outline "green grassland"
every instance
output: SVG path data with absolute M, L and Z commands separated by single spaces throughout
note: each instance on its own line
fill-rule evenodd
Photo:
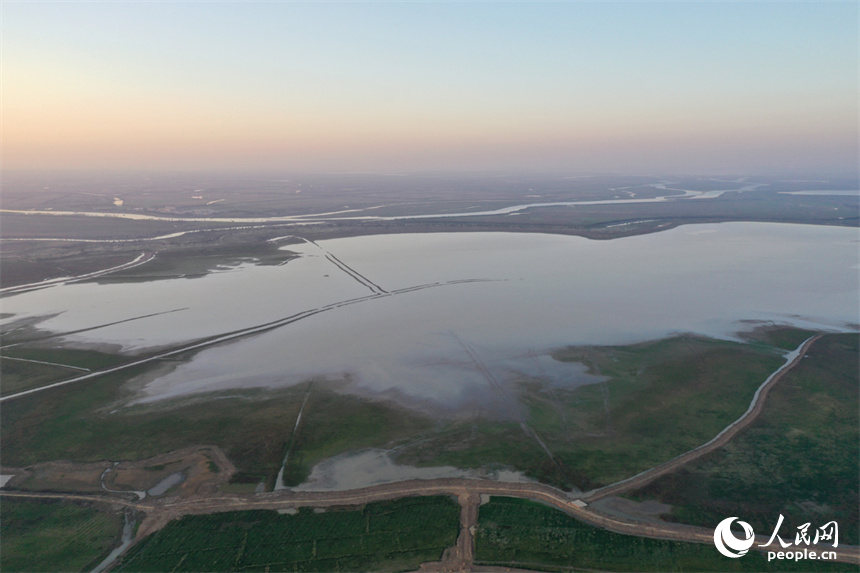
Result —
M 151 367 L 142 366 L 15 399 L 0 406 L 0 442 L 4 465 L 24 466 L 41 461 L 60 459 L 75 461 L 138 460 L 180 448 L 208 444 L 220 446 L 239 470 L 236 481 L 250 483 L 266 480 L 271 487 L 280 468 L 305 391 L 305 386 L 275 391 L 262 389 L 210 394 L 164 405 L 118 408 L 118 401 L 126 396 L 121 384 L 133 376 L 147 372 Z M 291 471 L 294 481 L 302 481 L 315 461 L 346 450 L 396 443 L 430 427 L 431 423 L 421 416 L 386 403 L 368 401 L 321 390 L 314 390 L 305 409 Z
M 295 435 L 291 435 L 289 460 L 284 473 L 284 484 L 289 485 L 298 485 L 308 476 L 313 465 L 324 459 L 347 451 L 369 447 L 392 446 L 412 439 L 416 436 L 433 428 L 435 424 L 425 417 L 385 402 L 366 401 L 322 390 L 315 389 L 311 394 L 305 407 L 300 425 Z
M 751 332 L 741 333 L 742 338 L 754 344 L 761 344 L 787 350 L 793 350 L 800 346 L 805 340 L 815 335 L 816 332 L 798 328 L 789 328 L 773 326 L 762 326 L 755 327 Z
M 74 572 L 91 570 L 118 544 L 122 526 L 121 516 L 113 512 L 99 510 L 94 507 L 66 502 L 3 499 L 0 514 L 0 536 L 2 543 L 0 554 L 0 568 L 5 572 Z
M 763 571 L 857 571 L 856 565 L 815 561 L 773 561 L 769 563 L 764 555 L 752 551 L 740 559 L 727 558 L 719 554 L 713 545 L 650 539 L 613 533 L 578 521 L 558 510 L 530 501 L 494 496 L 490 502 L 480 507 L 476 543 L 476 564 L 554 571 L 694 571 L 698 572 Z
M 513 400 L 520 410 L 519 419 L 441 418 L 435 420 L 387 401 L 374 401 L 338 394 L 321 383 L 314 385 L 296 435 L 293 428 L 307 385 L 280 390 L 249 390 L 214 393 L 151 406 L 119 407 L 127 395 L 123 383 L 158 366 L 142 366 L 9 401 L 0 405 L 0 441 L 6 465 L 23 465 L 55 459 L 81 461 L 141 459 L 178 448 L 207 444 L 220 445 L 240 471 L 233 481 L 250 485 L 265 480 L 271 488 L 288 447 L 290 454 L 284 481 L 290 486 L 304 481 L 314 464 L 328 457 L 359 448 L 399 446 L 397 461 L 406 464 L 518 469 L 541 481 L 561 487 L 585 489 L 618 481 L 706 442 L 745 411 L 756 389 L 784 360 L 777 349 L 760 340 L 751 344 L 707 339 L 688 335 L 622 347 L 575 347 L 557 351 L 556 359 L 585 363 L 592 373 L 607 377 L 604 382 L 568 387 L 551 386 L 546 380 L 523 378 L 510 382 Z M 805 337 L 805 332 L 785 332 L 779 341 Z M 56 358 L 71 361 L 75 357 L 57 354 Z M 552 457 L 537 442 L 545 443 Z M 87 355 L 91 361 L 105 357 Z
M 575 464 L 600 485 L 610 483 L 680 454 L 707 441 L 745 412 L 756 390 L 784 360 L 770 349 L 763 349 L 726 341 L 711 340 L 690 336 L 680 336 L 654 342 L 618 348 L 602 347 L 568 349 L 559 353 L 558 359 L 584 362 L 595 372 L 610 377 L 609 383 L 583 387 L 572 396 L 577 416 L 569 416 L 577 445 L 574 451 L 562 458 L 570 465 Z M 539 433 L 545 425 L 538 417 L 534 427 Z
M 860 543 L 860 497 L 858 493 L 860 427 L 858 381 L 860 351 L 857 334 L 827 335 L 816 343 L 805 359 L 773 388 L 758 420 L 724 448 L 634 493 L 636 499 L 656 499 L 675 506 L 669 519 L 711 527 L 727 516 L 738 516 L 752 525 L 757 532 L 772 532 L 780 513 L 786 518 L 781 531 L 790 537 L 799 525 L 810 522 L 816 527 L 835 519 L 839 526 L 840 543 Z
M 4 359 L 6 357 L 0 357 L 0 378 L 2 378 L 2 385 L 0 385 L 0 395 L 5 395 L 43 386 L 66 379 L 83 372 L 51 365 L 28 363 Z
M 153 571 L 397 571 L 417 569 L 421 562 L 440 560 L 444 550 L 455 544 L 459 529 L 459 505 L 450 497 L 420 497 L 368 504 L 364 508 L 316 513 L 307 507 L 295 515 L 281 515 L 274 511 L 244 511 L 185 517 L 171 523 L 130 550 L 114 571 L 142 572 Z
M 406 462 L 471 467 L 504 463 L 542 481 L 564 488 L 576 487 L 586 489 L 618 481 L 706 442 L 745 412 L 758 386 L 785 361 L 777 349 L 760 343 L 748 344 L 689 336 L 680 336 L 630 346 L 608 347 L 573 347 L 556 352 L 555 359 L 585 363 L 592 373 L 608 377 L 605 382 L 570 388 L 550 387 L 540 380 L 528 379 L 519 381 L 520 401 L 524 408 L 522 419 L 552 452 L 552 459 L 522 427 L 518 421 L 469 420 L 456 423 L 414 448 L 403 448 L 400 458 Z
M 117 364 L 127 359 L 120 356 L 97 351 L 37 346 L 29 346 L 17 346 L 5 349 L 0 360 L 0 376 L 2 380 L 0 394 L 6 395 L 64 380 L 87 373 L 86 371 L 54 365 L 8 359 L 19 358 L 96 370 Z

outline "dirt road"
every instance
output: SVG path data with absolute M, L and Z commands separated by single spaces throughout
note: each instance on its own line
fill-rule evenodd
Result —
M 706 443 L 670 460 L 657 465 L 632 477 L 586 493 L 581 497 L 584 501 L 593 502 L 605 497 L 614 495 L 640 488 L 656 479 L 681 467 L 724 446 L 740 432 L 751 424 L 760 414 L 763 410 L 766 397 L 773 386 L 788 372 L 800 363 L 809 349 L 824 334 L 819 334 L 808 339 L 796 350 L 794 358 L 782 366 L 769 377 L 760 387 L 754 396 L 749 408 L 741 417 L 722 431 L 714 438 Z
M 481 495 L 505 496 L 529 499 L 545 503 L 589 524 L 619 533 L 642 537 L 711 544 L 714 536 L 713 529 L 670 523 L 643 523 L 600 514 L 559 490 L 539 483 L 509 483 L 477 479 L 433 479 L 429 480 L 412 480 L 352 490 L 319 492 L 295 492 L 288 490 L 258 494 L 241 494 L 136 502 L 104 496 L 13 492 L 0 491 L 2 498 L 20 497 L 35 499 L 56 499 L 105 503 L 136 509 L 146 514 L 136 536 L 137 541 L 158 530 L 171 521 L 187 515 L 258 509 L 273 510 L 306 507 L 360 506 L 372 502 L 411 496 L 452 495 L 457 497 L 461 505 L 461 532 L 456 548 L 449 552 L 446 570 L 468 570 L 474 557 L 473 529 L 477 521 L 477 511 Z M 837 561 L 860 564 L 860 547 L 840 545 Z M 758 536 L 760 545 L 769 541 L 763 536 Z M 819 550 L 832 550 L 830 546 L 821 546 Z
M 531 499 L 545 503 L 589 524 L 619 533 L 643 537 L 711 544 L 714 540 L 711 529 L 671 523 L 645 523 L 604 515 L 588 507 L 585 503 L 638 488 L 724 445 L 756 419 L 763 409 L 764 401 L 771 388 L 790 370 L 800 362 L 808 350 L 822 335 L 807 339 L 795 352 L 795 356 L 767 379 L 757 391 L 747 412 L 710 441 L 673 459 L 620 482 L 575 497 L 549 486 L 536 483 L 510 483 L 476 479 L 441 479 L 404 481 L 351 490 L 312 492 L 297 492 L 286 490 L 257 494 L 235 494 L 199 495 L 183 498 L 178 497 L 136 502 L 121 498 L 96 495 L 0 491 L 0 496 L 7 498 L 54 499 L 103 503 L 135 509 L 147 515 L 135 535 L 138 541 L 160 529 L 173 520 L 186 515 L 257 509 L 273 510 L 306 507 L 357 506 L 373 502 L 411 496 L 448 495 L 456 496 L 461 506 L 461 531 L 456 545 L 448 550 L 442 562 L 426 565 L 425 571 L 465 571 L 471 568 L 474 558 L 474 536 L 481 496 L 492 495 Z M 843 545 L 838 551 L 837 561 L 860 564 L 860 547 Z M 766 538 L 758 536 L 759 544 L 767 542 Z M 831 550 L 830 546 L 821 546 L 819 550 Z

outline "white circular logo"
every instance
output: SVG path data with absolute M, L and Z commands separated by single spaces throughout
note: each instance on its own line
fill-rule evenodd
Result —
M 747 538 L 741 539 L 736 538 L 731 531 L 730 526 L 738 517 L 731 517 L 725 519 L 718 524 L 714 532 L 714 542 L 717 549 L 722 555 L 732 558 L 738 558 L 745 555 L 754 542 L 754 533 L 752 527 L 747 523 L 739 520 L 738 523 L 743 529 Z

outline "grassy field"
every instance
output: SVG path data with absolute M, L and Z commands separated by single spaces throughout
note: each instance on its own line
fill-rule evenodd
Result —
M 0 569 L 5 572 L 74 572 L 91 570 L 118 544 L 122 526 L 121 516 L 112 512 L 98 510 L 93 507 L 58 501 L 38 501 L 3 499 L 0 515 Z
M 494 420 L 483 418 L 434 420 L 385 401 L 370 401 L 331 392 L 322 384 L 314 386 L 295 437 L 292 431 L 307 385 L 277 391 L 254 390 L 217 393 L 154 406 L 115 409 L 126 395 L 122 383 L 158 365 L 138 367 L 1 404 L 0 439 L 6 465 L 21 465 L 61 458 L 76 461 L 133 460 L 188 446 L 212 444 L 222 447 L 240 471 L 234 481 L 253 485 L 264 479 L 271 488 L 290 441 L 290 454 L 284 482 L 293 486 L 306 478 L 315 462 L 359 447 L 398 447 L 399 463 L 467 467 L 510 467 L 558 487 L 586 489 L 620 480 L 706 442 L 745 411 L 757 387 L 784 361 L 772 344 L 787 344 L 806 337 L 807 332 L 785 330 L 748 344 L 682 336 L 624 347 L 576 347 L 557 351 L 556 359 L 585 363 L 593 373 L 607 377 L 605 382 L 576 387 L 552 387 L 537 379 L 516 380 L 510 390 L 518 394 L 522 419 Z M 24 356 L 95 368 L 112 363 L 116 356 L 88 351 L 14 348 Z M 15 365 L 35 373 L 44 365 L 22 362 Z M 537 441 L 547 445 L 551 457 Z
M 787 518 L 781 531 L 791 537 L 797 526 L 810 522 L 816 527 L 835 519 L 839 525 L 840 542 L 857 544 L 860 540 L 860 499 L 858 488 L 860 428 L 858 381 L 860 351 L 857 334 L 828 335 L 816 343 L 799 366 L 787 374 L 771 392 L 762 414 L 756 423 L 722 449 L 634 493 L 636 499 L 656 499 L 674 506 L 670 519 L 711 527 L 727 516 L 738 516 L 752 525 L 756 531 L 772 531 L 780 513 Z
M 321 390 L 314 389 L 311 393 L 304 410 L 300 426 L 292 441 L 289 459 L 284 475 L 285 485 L 297 485 L 307 477 L 313 465 L 326 458 L 355 449 L 377 446 L 395 446 L 435 427 L 433 423 L 423 416 L 382 402 L 365 401 Z
M 734 559 L 721 556 L 712 544 L 699 544 L 641 538 L 609 532 L 580 522 L 558 510 L 531 501 L 500 497 L 493 497 L 490 502 L 480 507 L 478 531 L 476 538 L 476 563 L 504 567 L 557 571 L 575 570 L 624 571 L 694 571 L 698 572 L 765 571 L 857 571 L 856 566 L 815 561 L 773 561 L 769 563 L 764 555 L 752 551 L 742 558 Z
M 122 382 L 148 370 L 143 366 L 5 402 L 0 407 L 0 441 L 4 465 L 25 466 L 36 462 L 63 459 L 72 461 L 137 460 L 184 447 L 208 444 L 221 446 L 239 470 L 236 481 L 250 483 L 266 480 L 271 488 L 279 470 L 304 396 L 306 385 L 277 391 L 255 390 L 206 395 L 165 406 L 136 406 L 113 412 L 113 404 L 123 397 Z M 388 404 L 339 395 L 320 389 L 315 390 L 307 404 L 289 469 L 293 482 L 301 481 L 308 473 L 312 464 L 324 457 L 347 450 L 396 443 L 430 427 L 431 423 L 423 417 Z
M 795 328 L 789 328 L 761 325 L 749 332 L 740 334 L 744 339 L 754 344 L 760 344 L 788 350 L 793 350 L 800 346 L 805 340 L 817 333 L 805 329 Z
M 120 363 L 127 359 L 121 356 L 90 350 L 84 350 L 22 345 L 4 349 L 0 362 L 0 376 L 2 376 L 2 387 L 0 387 L 0 395 L 6 395 L 60 381 L 84 374 L 89 370 L 96 370 Z M 58 364 L 87 369 L 83 370 L 58 366 Z M 54 364 L 44 364 L 30 361 L 49 362 Z M 15 360 L 17 357 L 28 361 Z M 12 343 L 12 341 L 3 340 L 7 343 Z
M 364 508 L 316 513 L 311 509 L 302 509 L 297 515 L 285 515 L 272 511 L 249 511 L 185 517 L 171 523 L 130 550 L 115 570 L 124 572 L 169 571 L 400 571 L 417 569 L 421 562 L 440 560 L 444 550 L 455 544 L 459 529 L 459 505 L 450 497 L 420 497 L 368 504 Z
M 444 464 L 467 467 L 504 463 L 542 481 L 564 488 L 577 487 L 585 489 L 618 481 L 708 441 L 746 410 L 756 390 L 784 361 L 777 349 L 761 343 L 747 344 L 688 336 L 680 336 L 636 345 L 613 347 L 572 347 L 555 353 L 558 360 L 585 363 L 592 373 L 608 377 L 605 382 L 570 389 L 549 387 L 538 380 L 520 381 L 520 400 L 525 410 L 522 420 L 552 451 L 552 459 L 518 421 L 473 420 L 457 422 L 418 446 L 402 450 L 401 459 L 411 463 Z

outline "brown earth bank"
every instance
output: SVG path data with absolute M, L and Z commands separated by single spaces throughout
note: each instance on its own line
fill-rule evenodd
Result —
M 8 489 L 48 492 L 83 493 L 95 493 L 118 495 L 131 499 L 140 497 L 137 492 L 145 492 L 169 476 L 178 473 L 182 474 L 183 480 L 166 492 L 179 499 L 200 495 L 217 494 L 220 486 L 229 482 L 236 469 L 220 448 L 213 446 L 200 446 L 175 451 L 136 461 L 104 461 L 88 463 L 77 463 L 66 461 L 53 461 L 35 464 L 24 468 L 0 466 L 0 474 L 13 477 L 4 485 Z

